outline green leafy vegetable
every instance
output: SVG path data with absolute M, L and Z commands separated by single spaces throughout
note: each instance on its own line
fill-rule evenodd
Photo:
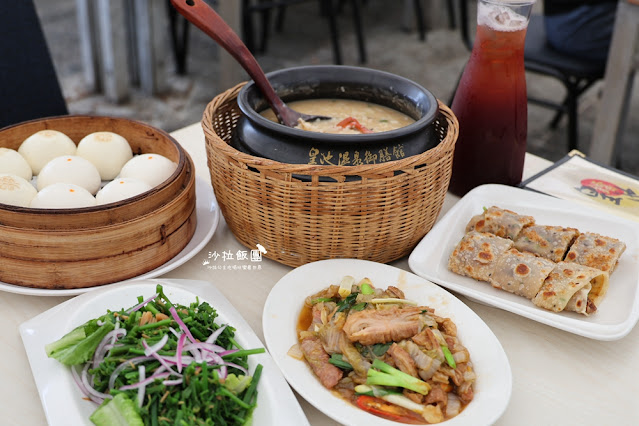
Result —
M 357 311 L 361 311 L 362 310 L 366 307 L 367 303 L 365 302 L 360 303 L 356 304 L 351 307 L 351 310 Z
M 375 344 L 370 347 L 371 351 L 375 356 L 380 357 L 384 355 L 390 347 L 392 343 L 388 342 L 389 343 L 379 343 Z
M 372 366 L 368 371 L 366 383 L 368 385 L 374 385 L 400 387 L 414 391 L 423 395 L 427 395 L 430 390 L 430 385 L 423 381 L 394 368 L 380 360 L 377 359 L 373 361 Z
M 227 376 L 227 377 L 223 385 L 227 389 L 235 395 L 237 395 L 244 391 L 250 384 L 252 379 L 252 376 L 236 375 L 232 373 Z
M 399 394 L 402 392 L 398 392 L 392 389 L 375 386 L 361 385 L 357 385 L 354 389 L 357 395 L 366 395 L 371 396 L 380 397 L 391 394 Z
M 358 293 L 354 292 L 356 293 L 352 293 L 344 299 L 337 304 L 337 311 L 335 312 L 341 312 L 352 308 L 355 304 L 357 297 Z
M 93 357 L 95 350 L 107 333 L 115 328 L 114 324 L 107 316 L 103 326 L 97 326 L 98 320 L 96 319 L 89 321 L 83 325 L 78 327 L 67 334 L 57 341 L 46 345 L 45 350 L 47 356 L 53 358 L 66 365 L 76 365 L 86 362 Z
M 346 370 L 353 370 L 353 368 L 351 364 L 343 360 L 343 354 L 333 353 L 329 359 L 329 363 L 330 363 L 341 369 Z
M 447 346 L 443 345 L 441 345 L 441 346 L 445 359 L 450 367 L 454 369 L 456 368 L 456 363 L 452 354 Z
M 138 412 L 134 401 L 128 398 L 124 392 L 116 395 L 113 399 L 108 399 L 88 418 L 97 426 L 143 426 L 144 423 Z
M 366 295 L 370 295 L 374 294 L 374 290 L 370 284 L 366 282 L 364 282 L 361 286 L 361 290 L 362 294 Z

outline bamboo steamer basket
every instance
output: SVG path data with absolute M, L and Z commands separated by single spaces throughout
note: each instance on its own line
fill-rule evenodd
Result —
M 128 140 L 134 154 L 153 153 L 163 155 L 178 164 L 175 172 L 163 183 L 144 193 L 122 201 L 94 207 L 67 209 L 34 209 L 0 204 L 0 281 L 20 286 L 50 289 L 71 289 L 91 287 L 132 278 L 157 268 L 178 254 L 188 243 L 194 234 L 196 226 L 195 171 L 191 158 L 175 140 L 165 132 L 144 123 L 122 118 L 94 116 L 65 116 L 35 120 L 0 129 L 0 146 L 17 150 L 24 140 L 37 131 L 51 129 L 63 132 L 77 144 L 85 136 L 96 131 L 109 131 L 119 134 Z
M 420 154 L 385 163 L 345 166 L 289 164 L 247 154 L 230 146 L 238 120 L 241 115 L 236 99 L 243 83 L 216 96 L 205 110 L 202 122 L 206 140 L 207 160 L 217 201 L 228 226 L 241 244 L 253 249 L 260 243 L 267 251 L 264 256 L 293 267 L 319 260 L 333 258 L 355 258 L 387 263 L 407 255 L 432 227 L 441 210 L 451 175 L 454 148 L 458 133 L 458 123 L 451 110 L 439 101 L 440 113 L 434 124 L 440 141 L 435 147 Z

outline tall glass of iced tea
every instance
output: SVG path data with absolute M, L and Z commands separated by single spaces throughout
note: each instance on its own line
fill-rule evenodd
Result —
M 534 0 L 520 1 L 478 0 L 477 31 L 472 52 L 461 79 L 451 108 L 459 121 L 459 135 L 455 150 L 452 175 L 449 190 L 455 194 L 461 196 L 476 186 L 487 183 L 496 183 L 515 185 L 521 182 L 526 145 L 527 125 L 527 102 L 524 60 L 524 49 L 526 29 Z

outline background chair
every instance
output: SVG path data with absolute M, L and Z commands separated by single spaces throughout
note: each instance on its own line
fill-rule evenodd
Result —
M 39 20 L 32 0 L 0 3 L 0 37 L 3 41 L 0 45 L 0 114 L 0 127 L 18 123 L 23 121 L 50 116 L 66 115 L 68 112 Z
M 270 19 L 272 10 L 277 9 L 275 29 L 279 32 L 283 31 L 283 25 L 286 7 L 305 2 L 310 0 L 242 0 L 242 28 L 241 37 L 249 50 L 254 54 L 265 53 L 267 47 L 271 23 Z M 176 65 L 176 72 L 181 75 L 187 74 L 187 63 L 190 23 L 173 8 L 170 0 L 166 0 L 169 23 L 171 47 Z M 327 1 L 319 0 L 318 2 L 321 14 L 325 16 L 328 20 L 334 59 L 335 64 L 342 64 L 342 58 L 337 21 L 337 8 L 332 0 Z M 360 63 L 366 63 L 366 51 L 360 12 L 360 0 L 347 0 L 351 6 L 357 39 Z M 256 29 L 253 18 L 255 14 L 259 15 L 260 21 L 260 40 L 256 43 Z M 217 2 L 213 0 L 206 1 L 215 8 Z
M 283 31 L 284 18 L 287 6 L 309 1 L 310 0 L 243 0 L 243 7 L 244 41 L 251 50 L 258 53 L 264 53 L 267 47 L 270 25 L 271 10 L 276 9 L 275 30 L 279 32 Z M 366 63 L 367 56 L 363 23 L 361 10 L 369 0 L 318 0 L 319 15 L 328 18 L 335 64 L 342 64 L 342 59 L 337 21 L 337 17 L 346 4 L 351 9 L 353 24 L 357 40 L 360 64 Z M 402 7 L 408 7 L 412 4 L 419 40 L 426 41 L 426 30 L 423 9 L 422 0 L 406 0 Z M 255 32 L 252 15 L 257 12 L 260 16 L 261 36 L 259 46 L 253 40 Z M 449 2 L 447 10 L 448 11 L 449 25 L 451 29 L 455 28 L 454 3 Z M 394 2 L 393 7 L 397 7 L 399 2 Z
M 552 48 L 547 42 L 543 16 L 539 14 L 532 14 L 526 36 L 526 43 L 524 57 L 526 71 L 553 78 L 561 82 L 566 91 L 564 99 L 560 102 L 529 95 L 528 102 L 557 111 L 550 123 L 551 128 L 556 128 L 563 115 L 567 115 L 567 128 L 568 150 L 578 149 L 578 101 L 580 96 L 597 81 L 603 78 L 605 70 L 605 66 L 598 66 L 590 62 L 561 53 Z M 472 36 L 476 23 L 475 14 L 470 13 L 470 2 L 474 8 L 476 3 L 468 0 L 459 0 L 460 20 L 460 30 L 462 38 L 466 46 L 471 50 L 473 45 Z M 453 91 L 450 104 L 454 97 Z
M 242 32 L 241 37 L 251 52 L 255 54 L 264 54 L 267 49 L 271 26 L 271 14 L 276 12 L 274 29 L 278 32 L 282 32 L 287 8 L 311 0 L 242 0 Z M 317 0 L 318 16 L 328 19 L 334 64 L 343 64 L 337 17 L 342 11 L 346 4 L 351 10 L 353 24 L 357 41 L 359 60 L 361 64 L 367 63 L 367 55 L 362 17 L 362 4 L 368 0 Z M 170 0 L 166 1 L 170 27 L 170 36 L 172 48 L 178 74 L 185 74 L 190 24 L 172 7 Z M 426 40 L 426 31 L 423 10 L 422 0 L 406 0 L 404 7 L 412 3 L 420 40 Z M 455 28 L 454 4 L 450 1 L 447 8 L 450 28 Z M 255 25 L 254 18 L 256 14 L 259 19 L 259 27 Z M 217 2 L 213 0 L 205 0 L 215 7 Z
M 279 32 L 283 32 L 284 18 L 287 7 L 310 1 L 308 0 L 242 0 L 243 39 L 249 50 L 255 53 L 266 53 L 271 23 L 270 19 L 272 10 L 276 10 L 275 30 Z M 361 15 L 361 7 L 360 0 L 348 0 L 336 2 L 332 0 L 318 0 L 318 14 L 328 19 L 333 54 L 334 64 L 343 64 L 338 32 L 337 15 L 341 10 L 344 2 L 348 3 L 351 10 L 353 23 L 357 40 L 360 64 L 366 62 L 366 50 Z M 259 46 L 255 41 L 255 30 L 253 14 L 259 14 L 261 31 Z

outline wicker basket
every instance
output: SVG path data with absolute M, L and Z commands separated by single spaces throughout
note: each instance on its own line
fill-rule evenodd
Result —
M 331 258 L 356 258 L 386 263 L 407 255 L 432 227 L 441 209 L 450 179 L 454 148 L 458 133 L 458 124 L 453 112 L 440 102 L 441 115 L 436 124 L 441 143 L 427 152 L 392 162 L 354 166 L 339 166 L 287 164 L 245 154 L 228 145 L 241 112 L 235 100 L 243 83 L 215 97 L 205 110 L 202 123 L 212 184 L 223 215 L 230 229 L 241 243 L 254 250 L 259 243 L 267 249 L 266 257 L 294 267 L 313 261 Z M 311 177 L 302 181 L 298 176 Z M 346 178 L 351 176 L 358 176 L 356 180 Z

